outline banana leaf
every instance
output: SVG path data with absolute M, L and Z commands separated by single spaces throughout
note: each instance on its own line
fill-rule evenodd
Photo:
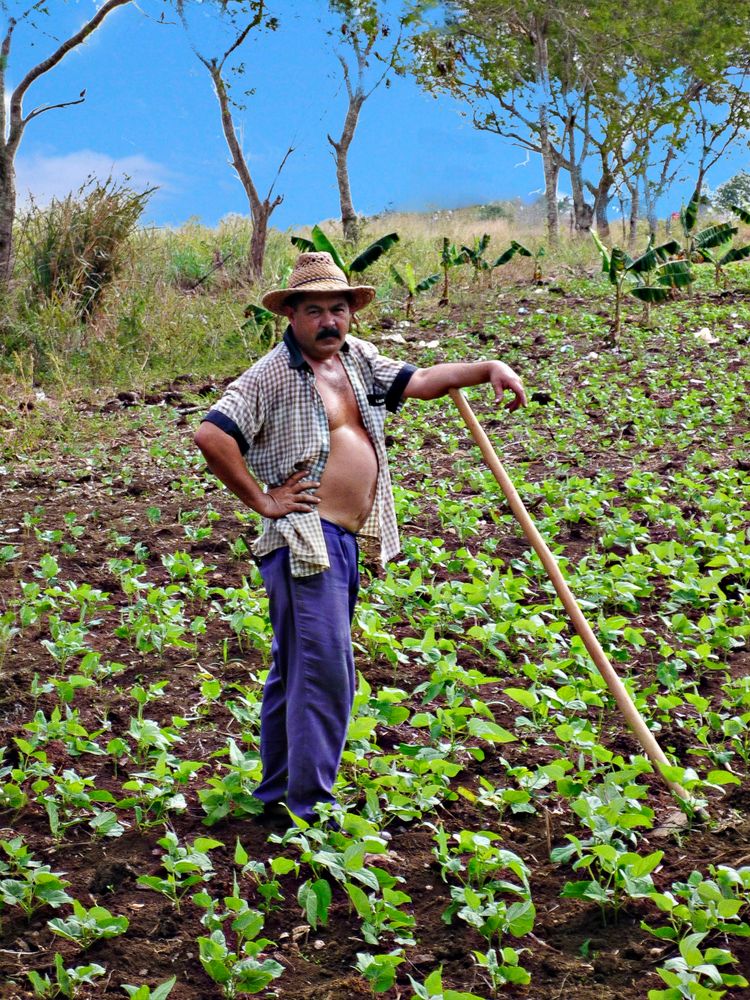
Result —
M 691 233 L 696 223 L 701 202 L 700 188 L 697 186 L 687 206 L 682 208 L 680 214 L 681 223 L 684 229 L 687 234 Z
M 609 251 L 607 249 L 601 241 L 595 231 L 591 230 L 591 236 L 601 256 L 602 262 L 602 273 L 609 273 L 611 264 Z
M 616 285 L 620 274 L 630 268 L 633 263 L 632 259 L 625 251 L 618 247 L 613 247 L 611 253 L 610 259 L 609 278 L 610 282 Z
M 680 243 L 677 240 L 673 239 L 653 248 L 658 257 L 663 261 L 667 260 L 671 256 L 678 253 L 681 249 Z
M 750 210 L 736 205 L 732 205 L 731 210 L 746 224 L 750 224 Z
M 651 247 L 640 256 L 635 259 L 627 270 L 637 274 L 647 273 L 655 269 L 659 262 L 660 258 L 655 247 Z
M 349 266 L 349 273 L 360 273 L 375 262 L 388 250 L 399 241 L 399 235 L 394 232 L 383 236 L 371 244 L 355 258 Z
M 491 238 L 490 234 L 485 233 L 477 243 L 477 251 L 479 255 L 483 254 L 487 248 L 490 242 Z
M 491 265 L 493 269 L 506 264 L 516 255 L 517 247 L 512 243 L 509 248 L 500 255 Z
M 329 252 L 335 264 L 348 276 L 349 270 L 343 260 L 336 248 L 319 226 L 315 225 L 311 234 L 315 250 Z
M 666 286 L 679 288 L 686 287 L 692 283 L 694 279 L 690 264 L 687 260 L 680 260 L 678 261 L 671 261 L 666 263 L 660 267 L 657 273 L 657 281 L 661 284 Z
M 303 252 L 310 252 L 316 250 L 314 243 L 310 240 L 304 237 L 298 236 L 291 236 L 291 243 Z
M 737 232 L 739 227 L 734 226 L 730 223 L 722 223 L 706 228 L 697 234 L 694 242 L 697 249 L 711 248 L 719 246 L 723 243 L 728 243 Z
M 663 286 L 653 286 L 639 285 L 630 289 L 631 294 L 638 299 L 643 302 L 654 304 L 666 301 L 670 296 L 670 289 Z
M 434 286 L 437 282 L 441 280 L 442 274 L 436 273 L 421 280 L 415 287 L 416 292 L 423 292 Z
M 750 244 L 740 247 L 733 248 L 719 260 L 719 265 L 721 266 L 747 259 L 750 255 Z
M 414 288 L 409 285 L 406 277 L 399 272 L 394 265 L 390 265 L 390 273 L 397 285 L 401 287 L 405 288 L 414 294 Z M 413 279 L 413 273 L 411 278 Z M 413 287 L 413 280 L 412 284 Z
M 242 325 L 242 330 L 253 325 L 260 327 L 264 326 L 268 323 L 273 323 L 277 316 L 272 312 L 259 305 L 250 303 L 245 307 L 244 312 L 247 319 Z
M 511 243 L 511 247 L 513 247 L 515 251 L 519 256 L 530 257 L 528 258 L 534 257 L 532 253 L 529 249 L 519 242 L 514 239 Z

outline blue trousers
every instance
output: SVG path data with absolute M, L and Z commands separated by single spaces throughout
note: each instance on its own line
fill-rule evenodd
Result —
M 358 548 L 355 535 L 338 525 L 321 520 L 331 568 L 310 576 L 294 578 L 290 572 L 288 547 L 278 548 L 260 559 L 260 571 L 269 599 L 269 612 L 273 631 L 272 664 L 264 687 L 261 711 L 261 740 L 262 780 L 253 794 L 266 805 L 286 799 L 289 810 L 307 821 L 316 821 L 315 804 L 335 802 L 332 790 L 342 755 L 356 687 L 351 636 L 351 625 L 359 587 Z

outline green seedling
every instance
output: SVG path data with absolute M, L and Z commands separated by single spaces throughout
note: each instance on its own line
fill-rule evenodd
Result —
M 415 926 L 415 918 L 401 909 L 406 904 L 411 903 L 411 897 L 405 893 L 387 885 L 382 885 L 377 892 L 366 893 L 359 885 L 349 882 L 343 884 L 351 902 L 362 921 L 361 931 L 366 944 L 379 945 L 384 934 L 392 934 L 397 945 L 412 945 L 416 942 L 411 931 Z
M 409 978 L 413 991 L 411 1000 L 484 1000 L 476 994 L 447 988 L 443 986 L 442 975 L 442 966 L 427 976 L 422 983 L 417 982 L 410 974 Z
M 674 882 L 670 891 L 650 893 L 649 898 L 668 919 L 668 925 L 653 926 L 643 920 L 641 926 L 659 939 L 676 941 L 686 932 L 709 933 L 713 931 L 746 937 L 750 935 L 750 926 L 742 917 L 750 908 L 750 868 L 746 867 L 737 870 L 728 866 L 709 865 L 710 878 L 706 878 L 699 871 L 693 871 L 685 882 Z
M 35 867 L 27 867 L 18 872 L 17 876 L 0 880 L 0 900 L 8 907 L 18 906 L 28 919 L 38 910 L 46 906 L 56 908 L 67 903 L 71 903 L 72 899 L 65 890 L 70 883 L 63 879 L 59 873 L 52 872 L 49 866 L 35 864 Z
M 96 941 L 115 937 L 124 934 L 130 925 L 126 916 L 114 916 L 106 907 L 94 906 L 87 910 L 76 898 L 72 902 L 73 913 L 67 918 L 54 918 L 48 921 L 48 925 L 54 933 L 67 940 L 74 942 L 84 951 Z
M 160 893 L 170 900 L 179 912 L 181 901 L 189 890 L 199 884 L 209 881 L 214 873 L 213 865 L 208 855 L 210 850 L 223 846 L 220 841 L 201 837 L 195 839 L 192 844 L 184 847 L 180 845 L 177 835 L 169 830 L 157 843 L 166 850 L 162 857 L 162 866 L 166 872 L 166 877 L 154 876 L 139 876 L 137 880 L 138 884 Z
M 102 966 L 93 963 L 88 965 L 66 968 L 61 955 L 57 953 L 54 957 L 54 979 L 47 975 L 42 976 L 33 970 L 25 973 L 30 982 L 36 997 L 45 998 L 51 998 L 62 996 L 72 1000 L 80 995 L 82 987 L 89 985 L 95 985 L 96 980 L 105 975 L 107 971 Z
M 235 863 L 241 866 L 241 875 L 250 875 L 255 882 L 257 890 L 263 901 L 260 905 L 260 909 L 265 913 L 277 908 L 284 898 L 280 888 L 280 878 L 291 873 L 299 875 L 299 864 L 293 860 L 284 856 L 280 856 L 269 860 L 268 864 L 269 872 L 264 862 L 252 860 L 238 839 L 236 843 L 234 859 Z
M 121 987 L 128 996 L 133 1000 L 164 1000 L 168 997 L 177 981 L 177 977 L 173 976 L 157 986 L 153 987 L 146 985 L 136 986 L 124 984 Z
M 245 941 L 241 948 L 235 950 L 231 949 L 222 930 L 216 929 L 207 937 L 198 937 L 200 963 L 207 975 L 220 986 L 223 996 L 229 1000 L 241 994 L 253 994 L 261 992 L 274 980 L 280 977 L 284 970 L 281 964 L 270 958 L 262 958 L 262 953 L 271 946 L 272 942 L 264 938 Z
M 565 898 L 581 898 L 595 901 L 600 907 L 603 921 L 606 925 L 607 910 L 613 910 L 616 922 L 620 910 L 627 899 L 648 898 L 654 890 L 651 874 L 661 862 L 664 852 L 659 850 L 645 856 L 620 850 L 611 843 L 595 844 L 586 848 L 580 842 L 573 845 L 579 856 L 572 866 L 576 870 L 586 870 L 590 879 L 566 883 L 561 894 Z M 558 860 L 557 853 L 552 851 L 552 860 Z
M 226 773 L 208 779 L 207 787 L 199 790 L 198 795 L 206 816 L 203 822 L 210 826 L 229 816 L 237 818 L 245 816 L 259 815 L 263 809 L 263 805 L 253 794 L 261 776 L 260 756 L 256 751 L 242 752 L 234 740 L 230 738 L 226 750 L 220 753 L 228 755 L 228 762 L 222 763 Z
M 490 948 L 485 952 L 476 950 L 472 952 L 477 965 L 484 975 L 492 992 L 497 993 L 504 985 L 527 985 L 531 980 L 531 975 L 520 963 L 521 954 L 528 949 L 516 949 L 510 946 L 506 946 L 498 949 Z
M 183 790 L 205 765 L 197 761 L 176 760 L 164 751 L 157 756 L 149 770 L 136 773 L 122 785 L 123 792 L 131 793 L 118 803 L 120 808 L 133 808 L 136 822 L 139 829 L 147 829 L 164 823 L 169 814 L 184 812 L 187 807 L 187 801 Z
M 34 789 L 47 814 L 51 833 L 54 839 L 59 842 L 70 828 L 88 822 L 97 835 L 102 835 L 102 816 L 104 812 L 98 807 L 102 804 L 115 804 L 115 798 L 111 793 L 103 789 L 97 789 L 93 778 L 80 776 L 74 769 L 67 769 L 60 775 L 54 775 L 49 782 L 43 779 L 35 782 Z M 108 835 L 118 836 L 124 831 L 124 827 L 118 823 L 119 829 L 115 832 L 111 826 Z M 98 819 L 98 825 L 93 825 Z
M 721 967 L 736 963 L 737 959 L 728 950 L 709 946 L 704 952 L 699 946 L 706 937 L 706 933 L 693 933 L 679 940 L 679 956 L 669 959 L 656 971 L 667 985 L 667 990 L 648 990 L 648 1000 L 693 1000 L 720 1000 L 725 994 L 726 990 L 713 988 L 723 986 L 743 988 L 749 986 L 748 981 L 743 975 L 721 971 Z
M 403 949 L 398 948 L 386 954 L 378 954 L 374 955 L 364 952 L 357 952 L 355 968 L 366 980 L 373 994 L 384 993 L 391 989 L 395 985 L 396 970 L 405 960 Z

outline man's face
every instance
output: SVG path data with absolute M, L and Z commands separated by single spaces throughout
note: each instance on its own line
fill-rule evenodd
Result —
M 326 360 L 336 355 L 342 346 L 350 326 L 352 314 L 348 299 L 339 293 L 323 293 L 306 296 L 294 308 L 288 307 L 283 310 L 288 318 L 296 339 L 303 353 L 313 360 Z

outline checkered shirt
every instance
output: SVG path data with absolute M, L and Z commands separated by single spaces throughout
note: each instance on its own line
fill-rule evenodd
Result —
M 225 393 L 204 418 L 235 438 L 252 476 L 272 489 L 303 468 L 309 471 L 310 479 L 321 480 L 330 451 L 330 431 L 324 403 L 315 385 L 315 377 L 289 328 L 280 344 L 228 386 Z M 402 394 L 416 367 L 381 355 L 375 346 L 349 334 L 339 355 L 349 378 L 366 429 L 375 449 L 379 469 L 374 504 L 360 534 L 379 538 L 383 563 L 396 556 L 400 547 L 384 435 L 385 411 L 396 412 L 403 403 Z M 310 512 L 292 512 L 279 519 L 262 518 L 263 532 L 252 547 L 258 558 L 284 545 L 289 545 L 291 573 L 296 577 L 311 575 L 330 567 L 319 515 L 315 508 Z

